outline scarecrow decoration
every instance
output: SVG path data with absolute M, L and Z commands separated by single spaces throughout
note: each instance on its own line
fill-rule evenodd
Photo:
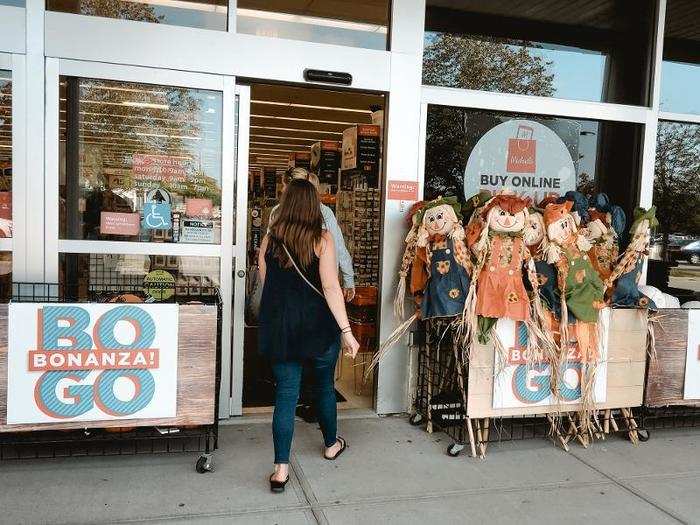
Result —
M 651 237 L 651 230 L 657 227 L 659 223 L 655 215 L 657 209 L 653 206 L 647 210 L 640 207 L 635 209 L 633 215 L 634 219 L 630 231 L 630 242 L 613 270 L 604 283 L 607 288 L 613 289 L 611 302 L 614 306 L 639 307 L 656 307 L 639 289 L 638 285 L 645 259 L 648 255 Z
M 568 358 L 571 342 L 569 328 L 570 314 L 575 318 L 572 325 L 581 365 L 581 399 L 582 409 L 579 415 L 580 429 L 583 434 L 592 434 L 594 430 L 591 420 L 595 405 L 594 394 L 595 375 L 599 356 L 598 326 L 599 312 L 605 305 L 604 300 L 605 286 L 591 263 L 588 255 L 591 245 L 578 230 L 572 210 L 574 204 L 572 200 L 549 204 L 545 208 L 544 216 L 549 242 L 547 249 L 547 261 L 556 266 L 560 304 L 559 345 L 559 364 L 565 363 Z M 559 367 L 552 366 L 553 374 Z
M 547 262 L 545 258 L 548 242 L 543 215 L 539 209 L 532 208 L 529 213 L 523 237 L 525 244 L 528 248 L 535 265 L 540 297 L 544 307 L 549 311 L 548 320 L 548 326 L 554 329 L 555 319 L 560 317 L 560 300 L 557 288 L 557 274 L 555 266 Z
M 618 206 L 610 204 L 608 197 L 604 192 L 591 197 L 589 201 L 590 207 L 588 211 L 590 219 L 584 234 L 592 245 L 589 255 L 592 265 L 602 279 L 606 280 L 610 275 L 619 255 L 619 241 L 625 230 L 626 218 L 624 211 Z
M 468 243 L 477 259 L 464 312 L 463 335 L 465 342 L 470 343 L 475 336 L 483 345 L 495 334 L 493 329 L 499 318 L 506 318 L 525 323 L 528 329 L 528 347 L 542 349 L 551 348 L 551 339 L 543 328 L 546 321 L 540 299 L 535 264 L 523 237 L 529 218 L 528 207 L 531 201 L 504 191 L 496 195 L 475 211 L 467 230 Z M 523 278 L 523 273 L 534 292 L 532 300 L 528 295 Z M 493 340 L 503 355 L 505 349 L 495 336 Z M 534 352 L 529 352 L 530 357 L 534 359 Z
M 416 203 L 410 211 L 411 228 L 405 240 L 405 248 L 399 275 L 399 281 L 393 309 L 399 318 L 403 318 L 407 282 L 416 304 L 416 312 L 399 326 L 381 346 L 367 370 L 372 370 L 393 344 L 399 340 L 416 319 L 430 320 L 455 320 L 462 313 L 470 284 L 469 275 L 471 268 L 470 256 L 464 241 L 464 230 L 461 223 L 461 206 L 455 197 L 441 197 L 432 201 Z

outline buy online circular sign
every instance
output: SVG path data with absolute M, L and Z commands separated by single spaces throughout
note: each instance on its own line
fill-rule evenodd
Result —
M 497 191 L 508 188 L 522 195 L 532 197 L 535 203 L 551 194 L 562 195 L 570 190 L 574 190 L 576 183 L 574 163 L 566 146 L 559 136 L 549 128 L 537 122 L 519 119 L 514 119 L 495 126 L 481 137 L 471 152 L 466 165 L 464 177 L 464 193 L 466 199 L 482 190 Z

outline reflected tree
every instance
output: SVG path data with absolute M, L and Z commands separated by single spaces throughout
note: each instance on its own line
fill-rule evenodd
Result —
M 79 8 L 77 12 L 81 14 L 106 17 L 120 19 L 158 23 L 162 21 L 164 17 L 155 14 L 153 6 L 145 3 L 131 1 L 109 0 L 81 0 L 79 3 Z
M 665 122 L 661 122 L 658 128 L 653 200 L 657 208 L 657 215 L 662 235 L 662 258 L 666 259 L 666 251 L 669 246 L 669 234 L 679 234 L 700 236 L 700 125 Z

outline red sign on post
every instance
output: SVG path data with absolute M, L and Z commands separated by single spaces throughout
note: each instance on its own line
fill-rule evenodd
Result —
M 525 125 L 519 125 L 516 138 L 512 138 L 508 139 L 508 149 L 507 166 L 506 171 L 512 173 L 535 173 L 536 169 L 536 142 L 533 138 L 533 128 Z
M 388 183 L 388 200 L 418 201 L 418 183 L 415 181 L 394 181 L 390 180 Z

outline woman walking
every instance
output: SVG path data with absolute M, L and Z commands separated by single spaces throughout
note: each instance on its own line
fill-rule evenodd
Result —
M 276 385 L 275 406 L 273 420 L 273 437 L 275 453 L 275 470 L 269 479 L 272 492 L 283 492 L 289 478 L 288 467 L 294 424 L 295 409 L 298 399 L 303 366 L 306 362 L 314 370 L 314 396 L 325 447 L 323 457 L 333 461 L 347 448 L 347 442 L 337 434 L 336 403 L 334 384 L 334 370 L 341 344 L 352 358 L 356 355 L 359 345 L 351 331 L 346 312 L 343 294 L 338 278 L 338 268 L 332 235 L 324 230 L 318 194 L 314 186 L 306 180 L 292 180 L 283 194 L 267 236 L 263 240 L 259 254 L 260 277 L 264 282 L 260 309 L 259 350 L 271 359 Z

